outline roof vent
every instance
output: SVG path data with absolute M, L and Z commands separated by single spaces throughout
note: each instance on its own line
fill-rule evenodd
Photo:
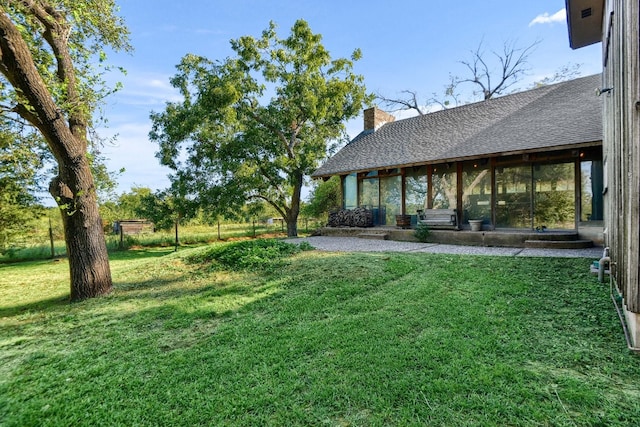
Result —
M 592 16 L 592 8 L 586 8 L 588 9 L 583 9 L 581 12 L 581 18 L 583 19 Z

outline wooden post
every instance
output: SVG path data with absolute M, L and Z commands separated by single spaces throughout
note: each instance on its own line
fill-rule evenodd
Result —
M 401 215 L 407 214 L 406 209 L 406 168 L 401 168 L 400 170 L 401 182 L 401 199 L 400 214 L 403 214 Z
M 178 230 L 179 218 L 176 218 L 174 226 L 175 226 L 175 247 L 174 252 L 177 252 L 179 243 L 179 235 Z
M 432 177 L 433 171 L 433 167 L 431 164 L 427 165 L 427 191 L 425 205 L 426 209 L 432 209 L 433 207 L 433 202 L 432 204 L 433 196 L 433 182 Z
M 119 249 L 122 250 L 124 249 L 123 242 L 123 228 L 121 223 L 119 221 L 118 225 L 119 224 L 118 228 L 119 228 L 120 239 L 119 242 Z
M 51 218 L 49 218 L 49 232 L 50 244 L 51 258 L 53 259 L 55 256 L 55 251 L 53 234 Z
M 221 233 L 220 222 L 218 219 L 217 224 L 218 241 L 219 240 L 221 240 Z
M 255 239 L 256 235 L 256 231 L 255 220 L 256 219 L 252 220 L 253 230 L 253 236 Z
M 495 230 L 496 226 L 497 216 L 497 212 L 496 208 L 497 204 L 497 194 L 498 194 L 496 186 L 496 158 L 492 157 L 490 160 L 491 187 L 491 230 Z

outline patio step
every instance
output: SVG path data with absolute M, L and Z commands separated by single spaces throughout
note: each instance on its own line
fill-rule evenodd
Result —
M 556 249 L 581 249 L 588 248 L 593 246 L 593 241 L 589 240 L 577 240 L 527 240 L 524 242 L 526 248 Z
M 579 236 L 577 231 L 545 231 L 543 232 L 531 232 L 529 235 L 529 239 L 537 241 L 574 241 L 579 240 Z
M 367 232 L 358 234 L 358 238 L 377 240 L 388 240 L 389 238 L 389 234 L 385 232 Z

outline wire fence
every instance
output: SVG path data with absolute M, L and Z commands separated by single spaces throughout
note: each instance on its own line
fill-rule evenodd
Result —
M 269 220 L 253 220 L 249 222 L 239 223 L 220 222 L 212 225 L 192 225 L 180 226 L 176 229 L 168 230 L 154 231 L 152 227 L 133 233 L 127 233 L 121 228 L 115 231 L 113 226 L 105 226 L 105 235 L 108 251 L 126 250 L 135 247 L 155 247 L 180 246 L 202 244 L 241 238 L 282 237 L 286 236 L 287 230 L 287 224 L 281 219 L 271 219 Z M 29 232 L 17 239 L 0 253 L 0 262 L 10 262 L 63 257 L 67 254 L 61 219 L 49 218 L 48 221 L 39 221 Z M 310 233 L 324 225 L 321 220 L 313 218 L 299 218 L 297 224 L 298 234 L 303 235 Z

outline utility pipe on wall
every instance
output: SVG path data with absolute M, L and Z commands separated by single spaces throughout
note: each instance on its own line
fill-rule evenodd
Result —
M 604 254 L 603 252 L 602 257 L 598 262 L 598 280 L 600 283 L 604 283 L 605 262 L 608 266 L 611 262 L 611 258 L 609 258 L 609 248 L 604 248 Z M 609 275 L 611 275 L 611 267 L 609 267 Z
M 614 291 L 614 282 L 613 275 L 609 273 L 610 289 L 610 296 L 615 308 L 622 326 L 628 350 L 636 353 L 640 353 L 640 347 L 633 346 L 627 326 L 623 311 L 619 306 Z M 603 252 L 603 256 L 600 260 L 598 276 L 600 282 L 604 282 L 604 262 L 608 262 L 611 272 L 612 266 L 609 256 L 609 247 L 606 247 Z

